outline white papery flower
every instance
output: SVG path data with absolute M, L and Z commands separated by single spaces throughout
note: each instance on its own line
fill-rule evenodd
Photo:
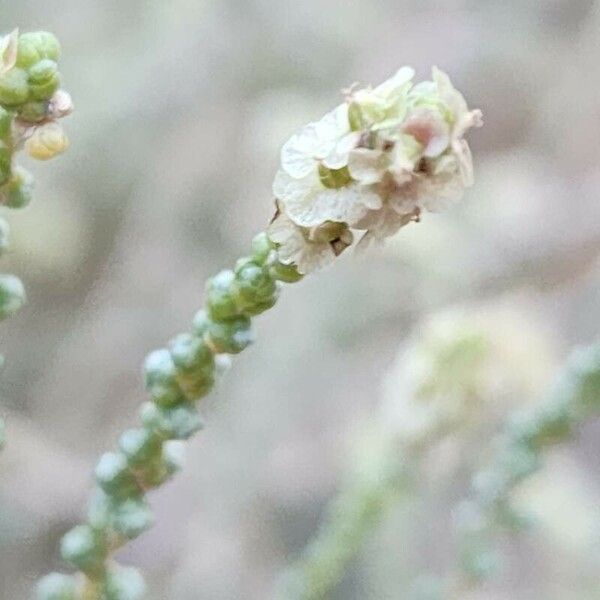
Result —
M 348 153 L 356 144 L 360 136 L 360 132 L 351 132 L 348 117 L 348 108 L 347 104 L 342 104 L 328 114 L 319 121 L 311 123 L 295 134 L 285 143 L 281 151 L 281 167 L 289 176 L 300 179 L 314 172 L 318 167 L 320 163 L 331 169 L 340 169 L 347 164 Z
M 322 268 L 331 262 L 353 243 L 353 234 L 344 224 L 336 223 L 325 223 L 317 227 L 311 228 L 301 227 L 297 225 L 282 212 L 278 213 L 267 229 L 267 233 L 272 242 L 277 243 L 277 259 L 284 264 L 294 264 L 300 273 L 305 274 Z
M 281 153 L 281 167 L 276 176 L 273 189 L 281 213 L 272 226 L 280 254 L 286 262 L 301 261 L 303 272 L 313 269 L 332 259 L 331 234 L 341 236 L 330 227 L 364 230 L 363 243 L 388 237 L 410 222 L 418 220 L 423 211 L 438 212 L 459 199 L 473 182 L 472 154 L 463 136 L 469 128 L 481 125 L 481 111 L 470 111 L 462 95 L 454 88 L 447 75 L 434 67 L 431 80 L 413 86 L 414 70 L 405 66 L 380 86 L 347 91 L 347 102 L 293 136 L 284 146 Z M 350 239 L 349 230 L 341 246 Z
M 369 210 L 381 207 L 382 202 L 378 194 L 355 183 L 337 188 L 328 188 L 323 185 L 317 171 L 310 173 L 301 179 L 295 179 L 281 169 L 277 174 L 273 186 L 273 191 L 275 196 L 280 202 L 288 217 L 298 225 L 305 227 L 313 227 L 328 221 L 341 222 L 351 225 L 361 219 Z

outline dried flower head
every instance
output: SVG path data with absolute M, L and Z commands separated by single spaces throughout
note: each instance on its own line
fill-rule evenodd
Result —
M 447 75 L 436 68 L 432 69 L 432 80 L 413 85 L 414 70 L 404 66 L 392 77 L 377 87 L 347 91 L 346 101 L 319 121 L 309 124 L 293 136 L 282 148 L 280 168 L 275 178 L 273 190 L 278 206 L 278 214 L 270 226 L 269 235 L 278 246 L 280 260 L 285 264 L 294 264 L 301 273 L 307 273 L 328 263 L 353 241 L 350 229 L 360 231 L 364 240 L 382 240 L 394 234 L 403 226 L 418 219 L 422 211 L 438 212 L 462 197 L 464 190 L 473 183 L 473 168 L 470 150 L 464 136 L 468 129 L 482 125 L 480 110 L 469 110 L 462 95 L 452 85 Z M 325 226 L 330 231 L 333 223 L 337 233 L 345 233 L 327 241 L 315 233 Z

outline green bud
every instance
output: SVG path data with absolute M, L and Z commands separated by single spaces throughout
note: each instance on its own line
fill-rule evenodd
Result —
M 276 303 L 278 295 L 277 296 L 277 292 L 274 296 L 267 300 L 260 302 L 258 302 L 252 305 L 247 305 L 245 308 L 245 313 L 250 316 L 255 316 L 260 314 L 272 308 Z
M 249 263 L 242 266 L 236 270 L 236 279 L 239 296 L 244 307 L 244 312 L 251 314 L 253 308 L 264 303 L 268 303 L 276 297 L 277 291 L 277 287 L 275 282 L 266 269 L 254 263 Z
M 193 319 L 192 325 L 192 329 L 194 334 L 199 337 L 203 337 L 207 331 L 211 321 L 207 314 L 205 310 L 199 310 L 195 315 Z
M 153 433 L 145 429 L 129 429 L 122 434 L 119 440 L 119 448 L 127 458 L 128 463 L 132 466 L 138 465 L 153 459 L 161 453 L 162 441 Z
M 144 426 L 153 431 L 158 435 L 166 439 L 187 440 L 195 433 L 203 428 L 203 421 L 197 409 L 193 404 L 186 402 L 173 407 L 160 407 L 153 403 L 148 402 L 143 405 L 141 409 L 141 418 Z
M 58 72 L 58 66 L 56 62 L 48 59 L 44 59 L 32 66 L 28 71 L 28 79 L 29 83 L 38 84 L 45 83 L 57 76 Z
M 42 121 L 48 117 L 48 101 L 35 101 L 33 102 L 28 102 L 19 108 L 19 118 L 30 123 L 37 123 Z
M 9 244 L 10 232 L 10 228 L 8 224 L 4 219 L 0 218 L 0 256 L 8 249 Z
M 0 78 L 0 104 L 7 106 L 17 106 L 24 103 L 28 100 L 29 96 L 28 76 L 25 70 L 18 68 L 14 68 L 4 73 Z
M 0 106 L 0 139 L 5 140 L 8 138 L 11 133 L 11 129 L 13 120 L 13 115 L 11 112 Z
M 93 493 L 89 502 L 87 514 L 87 522 L 93 529 L 100 532 L 107 529 L 110 525 L 111 515 L 114 500 L 100 489 L 96 488 Z
M 261 232 L 254 237 L 252 241 L 252 259 L 262 266 L 267 260 L 271 250 L 274 248 L 274 244 L 270 240 L 265 232 Z
M 33 193 L 33 178 L 31 174 L 23 168 L 16 166 L 11 178 L 0 190 L 1 193 L 4 197 L 4 203 L 7 207 L 16 209 L 25 207 L 30 203 Z
M 107 575 L 104 595 L 102 600 L 143 600 L 146 596 L 146 586 L 142 576 L 136 569 L 128 567 L 113 567 Z
M 82 571 L 88 573 L 97 571 L 102 567 L 106 554 L 106 550 L 102 536 L 88 525 L 81 525 L 72 529 L 64 535 L 61 541 L 61 554 L 64 559 Z
M 208 281 L 206 288 L 206 305 L 209 316 L 215 320 L 224 320 L 240 315 L 240 311 L 236 301 L 236 297 L 235 274 L 230 270 L 223 270 Z
M 32 66 L 28 71 L 27 78 L 30 94 L 33 99 L 38 101 L 49 100 L 60 87 L 60 77 L 57 64 L 53 61 L 48 59 L 44 59 Z
M 190 334 L 181 334 L 170 342 L 170 353 L 176 368 L 176 379 L 188 399 L 195 400 L 207 394 L 214 384 L 214 354 L 201 337 Z
M 162 406 L 170 406 L 178 404 L 186 400 L 176 378 L 177 370 L 170 353 L 168 349 L 160 349 L 150 353 L 147 357 L 144 364 L 144 376 L 146 388 L 153 401 Z
M 170 479 L 176 472 L 180 470 L 182 460 L 181 453 L 182 447 L 179 442 L 170 441 L 164 445 L 162 453 L 159 457 L 152 461 L 143 465 L 143 468 L 138 471 L 140 477 L 143 483 L 146 488 L 158 487 Z
M 0 141 L 0 185 L 7 183 L 11 176 L 12 164 L 12 152 L 5 143 Z
M 243 350 L 254 341 L 254 336 L 251 330 L 251 319 L 245 315 L 237 318 L 224 321 L 212 321 L 209 325 L 207 334 L 212 345 L 218 353 L 224 353 L 237 354 Z
M 151 509 L 147 501 L 143 498 L 132 498 L 115 504 L 112 509 L 111 525 L 114 530 L 129 539 L 133 539 L 137 537 L 147 530 L 151 528 L 154 523 L 155 519 Z
M 273 279 L 287 283 L 294 283 L 300 281 L 304 277 L 303 274 L 299 273 L 296 266 L 292 264 L 291 265 L 287 265 L 280 262 L 277 262 L 269 267 L 269 273 Z
M 100 488 L 108 495 L 115 498 L 126 498 L 138 495 L 140 491 L 139 486 L 134 475 L 130 469 L 128 463 L 126 456 L 120 453 L 108 452 L 101 456 L 95 470 L 95 478 Z
M 14 275 L 4 274 L 0 276 L 0 320 L 5 319 L 15 314 L 25 304 L 25 291 L 22 282 Z
M 57 38 L 49 32 L 40 31 L 38 32 L 30 32 L 20 35 L 18 43 L 17 56 L 17 66 L 23 68 L 28 68 L 43 59 L 49 59 L 57 62 L 60 57 L 60 44 Z
M 77 586 L 74 577 L 65 575 L 60 573 L 51 573 L 42 578 L 37 584 L 36 593 L 36 600 L 76 600 L 77 596 L 76 591 Z

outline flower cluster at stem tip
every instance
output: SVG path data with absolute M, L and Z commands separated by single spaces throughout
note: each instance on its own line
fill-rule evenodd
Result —
M 470 111 L 462 95 L 454 88 L 447 75 L 435 67 L 432 71 L 432 80 L 413 85 L 414 69 L 404 66 L 394 76 L 375 88 L 348 89 L 345 102 L 316 122 L 311 123 L 290 138 L 281 150 L 281 165 L 272 187 L 277 201 L 277 213 L 269 229 L 270 238 L 279 245 L 279 257 L 283 263 L 296 265 L 300 273 L 308 273 L 329 263 L 352 243 L 357 232 L 365 242 L 387 238 L 412 221 L 418 221 L 422 211 L 440 211 L 460 198 L 473 181 L 473 168 L 470 150 L 464 136 L 468 129 L 482 125 L 481 111 Z
M 53 34 L 41 31 L 19 34 L 18 29 L 0 38 L 0 205 L 12 209 L 18 209 L 30 204 L 33 188 L 33 176 L 15 162 L 16 155 L 22 148 L 33 158 L 41 160 L 51 159 L 67 149 L 68 141 L 58 120 L 69 114 L 73 108 L 70 96 L 60 88 L 60 76 L 57 63 L 60 55 L 60 44 Z M 23 284 L 16 276 L 9 274 L 0 274 L 0 320 L 4 320 L 17 312 L 25 303 L 25 292 Z M 0 255 L 5 253 L 9 245 L 9 224 L 0 217 Z

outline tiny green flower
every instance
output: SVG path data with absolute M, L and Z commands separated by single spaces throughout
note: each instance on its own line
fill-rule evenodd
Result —
M 18 166 L 13 169 L 12 176 L 8 182 L 0 188 L 0 197 L 3 197 L 3 202 L 5 206 L 16 209 L 26 207 L 30 202 L 32 198 L 34 184 L 32 175 L 24 168 Z
M 146 596 L 146 586 L 142 577 L 136 569 L 128 567 L 114 567 L 108 572 L 104 596 L 103 600 L 143 600 Z
M 43 59 L 31 67 L 27 73 L 27 79 L 31 98 L 38 101 L 49 100 L 59 88 L 60 84 L 60 77 L 57 63 L 49 59 Z
M 6 106 L 17 106 L 24 103 L 28 100 L 30 92 L 28 82 L 28 76 L 25 70 L 18 68 L 14 68 L 0 76 L 0 103 Z
M 25 291 L 22 283 L 15 275 L 4 274 L 0 276 L 0 321 L 13 315 L 20 310 L 25 302 Z
M 169 406 L 177 404 L 186 400 L 177 380 L 177 370 L 170 352 L 166 349 L 161 349 L 150 353 L 147 357 L 144 364 L 144 375 L 146 388 L 152 399 L 158 404 L 162 406 Z
M 143 498 L 129 498 L 117 503 L 112 507 L 111 516 L 111 527 L 118 533 L 129 539 L 134 539 L 153 526 L 155 518 L 147 501 Z
M 128 464 L 127 458 L 123 453 L 107 452 L 100 459 L 95 470 L 95 477 L 97 482 L 100 487 L 106 494 L 115 498 L 125 498 L 133 496 L 139 493 L 140 489 L 135 477 Z
M 162 407 L 150 402 L 146 402 L 142 407 L 140 412 L 143 425 L 165 439 L 183 440 L 188 439 L 195 433 L 203 428 L 203 421 L 196 407 L 191 402 L 184 402 L 172 407 Z
M 267 260 L 272 249 L 274 249 L 274 244 L 270 240 L 265 232 L 261 232 L 254 237 L 251 244 L 252 252 L 252 260 L 262 266 Z
M 41 31 L 36 32 L 28 32 L 20 35 L 18 42 L 16 63 L 18 67 L 25 68 L 29 68 L 43 59 L 49 59 L 53 61 L 58 61 L 61 52 L 59 40 L 51 33 Z
M 143 429 L 129 429 L 122 434 L 119 440 L 119 448 L 127 458 L 128 463 L 132 466 L 141 464 L 156 457 L 160 454 L 162 443 L 160 439 L 150 431 Z
M 190 334 L 181 334 L 172 340 L 169 346 L 172 359 L 176 369 L 175 378 L 189 400 L 195 400 L 205 395 L 212 387 L 214 383 L 214 374 L 215 370 L 213 353 L 201 337 Z
M 219 353 L 225 353 L 236 354 L 242 351 L 254 341 L 254 336 L 251 330 L 251 322 L 249 317 L 241 316 L 236 318 L 225 321 L 211 321 L 209 325 L 207 334 L 212 347 Z
M 72 529 L 64 535 L 61 541 L 61 553 L 64 559 L 72 564 L 84 572 L 94 572 L 100 568 L 106 555 L 106 548 L 101 535 L 88 525 L 81 525 Z
M 36 600 L 77 600 L 77 587 L 74 578 L 60 573 L 51 573 L 42 578 L 37 585 L 36 594 Z
M 223 270 L 209 280 L 206 286 L 206 303 L 207 311 L 211 318 L 215 320 L 222 320 L 238 316 L 241 312 L 236 302 L 235 274 L 230 270 Z

